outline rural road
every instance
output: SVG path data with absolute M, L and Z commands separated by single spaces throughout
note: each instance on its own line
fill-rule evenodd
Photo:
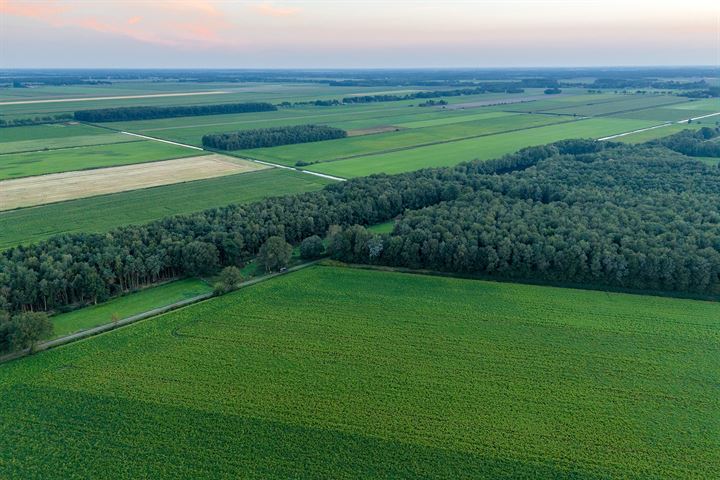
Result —
M 149 310 L 120 320 L 116 322 L 104 324 L 68 335 L 39 343 L 34 350 L 38 352 L 46 350 L 106 332 L 146 319 L 208 299 L 215 295 L 211 292 L 190 298 L 168 305 Z M 276 277 L 297 271 L 316 264 L 321 260 L 315 260 L 291 267 L 284 271 L 272 273 L 245 281 L 240 284 L 238 290 Z M 26 356 L 30 353 L 28 348 L 20 351 L 11 353 L 0 357 L 0 364 L 9 361 Z
M 675 124 L 684 124 L 688 122 L 715 116 L 720 115 L 720 112 L 719 112 L 709 114 L 691 118 L 682 120 L 675 122 L 668 122 L 661 124 L 645 128 L 622 133 L 609 136 L 597 139 L 599 141 L 603 141 L 625 136 L 628 135 L 647 131 L 655 129 L 669 126 Z
M 261 164 L 272 167 L 296 171 L 306 174 L 337 181 L 345 181 L 348 179 L 305 170 L 299 170 L 295 168 L 287 166 L 264 161 L 257 160 L 249 158 L 242 158 L 245 160 L 252 162 Z M 121 131 L 120 133 L 146 139 L 174 145 L 201 151 L 205 151 L 203 148 L 181 143 L 174 142 L 153 137 L 133 133 L 124 131 Z

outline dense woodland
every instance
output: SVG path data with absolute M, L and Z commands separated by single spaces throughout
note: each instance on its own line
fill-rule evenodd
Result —
M 328 186 L 319 192 L 268 199 L 248 205 L 233 205 L 184 216 L 175 216 L 145 225 L 123 227 L 104 234 L 65 234 L 34 245 L 13 248 L 0 255 L 0 308 L 10 312 L 61 310 L 99 301 L 164 279 L 212 273 L 222 266 L 238 265 L 255 256 L 269 237 L 278 236 L 295 245 L 312 235 L 325 236 L 332 225 L 342 226 L 345 230 L 334 229 L 329 248 L 336 259 L 353 261 L 584 284 L 720 294 L 720 170 L 659 146 L 627 146 L 606 142 L 576 140 L 529 148 L 490 162 L 475 161 L 454 167 L 431 169 L 397 175 L 375 175 Z M 391 235 L 375 235 L 356 225 L 370 225 L 402 216 Z
M 88 110 L 74 111 L 74 118 L 79 121 L 94 122 L 108 122 L 155 119 L 188 116 L 196 116 L 226 114 L 271 111 L 278 109 L 270 103 L 256 102 L 258 103 L 245 103 L 223 104 L 178 106 L 146 106 L 107 108 Z
M 235 150 L 268 147 L 290 144 L 306 143 L 347 137 L 347 131 L 329 126 L 310 124 L 306 125 L 286 126 L 244 130 L 233 132 L 203 135 L 202 141 L 203 147 L 224 150 Z
M 404 214 L 389 235 L 375 235 L 358 226 L 346 228 L 331 240 L 332 255 L 337 259 L 359 263 L 369 263 L 565 283 L 587 284 L 613 287 L 720 294 L 720 170 L 660 148 L 640 147 L 623 147 L 587 154 L 553 156 L 528 169 L 510 174 L 476 178 L 473 191 L 454 200 Z
M 7 119 L 0 118 L 0 128 L 5 127 L 9 127 L 24 126 L 45 124 L 66 122 L 66 121 L 74 119 L 72 114 L 57 114 L 55 115 L 50 115 L 30 117 L 19 117 Z
M 651 145 L 661 145 L 679 153 L 689 156 L 698 157 L 712 157 L 716 158 L 720 157 L 720 130 L 704 127 L 696 131 L 690 130 L 684 130 L 676 134 L 665 137 L 649 142 Z

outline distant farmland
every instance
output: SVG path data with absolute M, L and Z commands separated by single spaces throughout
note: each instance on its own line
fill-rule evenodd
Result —
M 7 478 L 139 478 L 152 471 L 153 478 L 243 477 L 250 478 L 408 478 L 712 478 L 720 468 L 720 403 L 716 392 L 720 376 L 720 307 L 716 303 L 325 267 L 313 267 L 117 331 L 0 367 L 0 469 Z
M 318 190 L 332 181 L 317 177 L 286 170 L 270 169 L 260 171 L 111 194 L 4 212 L 0 212 L 0 250 L 22 243 L 34 242 L 57 234 L 75 232 L 103 232 L 118 226 L 143 223 L 171 215 L 188 213 L 229 204 L 249 202 L 272 196 Z
M 0 193 L 0 210 L 6 210 L 125 191 L 254 171 L 269 168 L 261 164 L 219 155 L 204 155 L 192 157 L 155 162 L 144 164 L 78 171 L 9 180 L 2 183 Z M 182 152 L 196 152 L 187 149 Z
M 0 155 L 0 180 L 80 170 L 133 164 L 191 156 L 196 156 L 202 152 L 168 144 L 150 141 L 131 141 L 127 143 L 114 143 L 106 145 L 82 146 L 75 148 L 66 148 L 55 150 L 26 153 L 9 153 Z

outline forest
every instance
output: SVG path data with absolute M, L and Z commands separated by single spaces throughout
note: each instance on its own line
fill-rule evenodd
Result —
M 202 137 L 202 143 L 204 147 L 222 150 L 235 150 L 268 147 L 291 144 L 305 143 L 343 138 L 347 136 L 347 132 L 341 129 L 323 125 L 309 125 L 286 126 L 244 130 L 234 132 L 207 134 Z
M 115 229 L 106 234 L 72 234 L 57 236 L 37 244 L 9 249 L 0 256 L 0 309 L 12 314 L 30 311 L 58 311 L 94 303 L 161 280 L 212 273 L 223 266 L 240 265 L 256 255 L 268 238 L 276 236 L 296 245 L 312 235 L 324 236 L 331 230 L 330 253 L 340 260 L 564 282 L 709 294 L 720 294 L 720 170 L 657 145 L 624 146 L 616 143 L 587 140 L 567 140 L 544 146 L 527 148 L 493 161 L 475 161 L 452 167 L 429 169 L 397 175 L 375 175 L 328 186 L 318 192 L 272 198 L 246 205 L 236 205 Z M 370 234 L 363 228 L 401 216 L 391 234 Z
M 367 263 L 553 282 L 661 291 L 691 292 L 717 295 L 720 290 L 720 170 L 657 147 L 621 147 L 590 154 L 553 156 L 528 169 L 507 175 L 486 176 L 475 179 L 474 191 L 454 200 L 406 213 L 397 221 L 391 234 L 375 235 L 360 226 L 351 226 L 337 233 L 330 243 L 333 258 L 347 262 Z
M 660 145 L 687 156 L 698 157 L 711 157 L 716 158 L 720 157 L 720 142 L 712 140 L 720 137 L 720 130 L 716 128 L 703 127 L 695 131 L 687 129 L 672 135 L 655 140 L 650 142 L 651 145 Z
M 262 102 L 246 103 L 199 105 L 175 106 L 146 106 L 107 108 L 87 110 L 74 111 L 74 120 L 90 122 L 108 122 L 155 119 L 189 116 L 196 116 L 241 113 L 271 111 L 278 110 L 275 106 L 269 103 Z

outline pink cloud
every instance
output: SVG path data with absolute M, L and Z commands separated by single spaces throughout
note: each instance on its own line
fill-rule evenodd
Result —
M 0 13 L 11 15 L 35 18 L 51 18 L 69 10 L 70 6 L 61 6 L 55 1 L 50 1 L 40 4 L 32 4 L 9 0 L 0 0 Z
M 127 24 L 132 25 L 134 25 L 138 23 L 142 20 L 142 17 L 138 16 L 133 16 L 135 17 L 132 17 L 127 20 Z
M 250 6 L 255 12 L 261 15 L 273 17 L 285 17 L 292 16 L 297 14 L 301 11 L 299 8 L 285 7 L 279 7 L 267 2 L 259 4 Z

